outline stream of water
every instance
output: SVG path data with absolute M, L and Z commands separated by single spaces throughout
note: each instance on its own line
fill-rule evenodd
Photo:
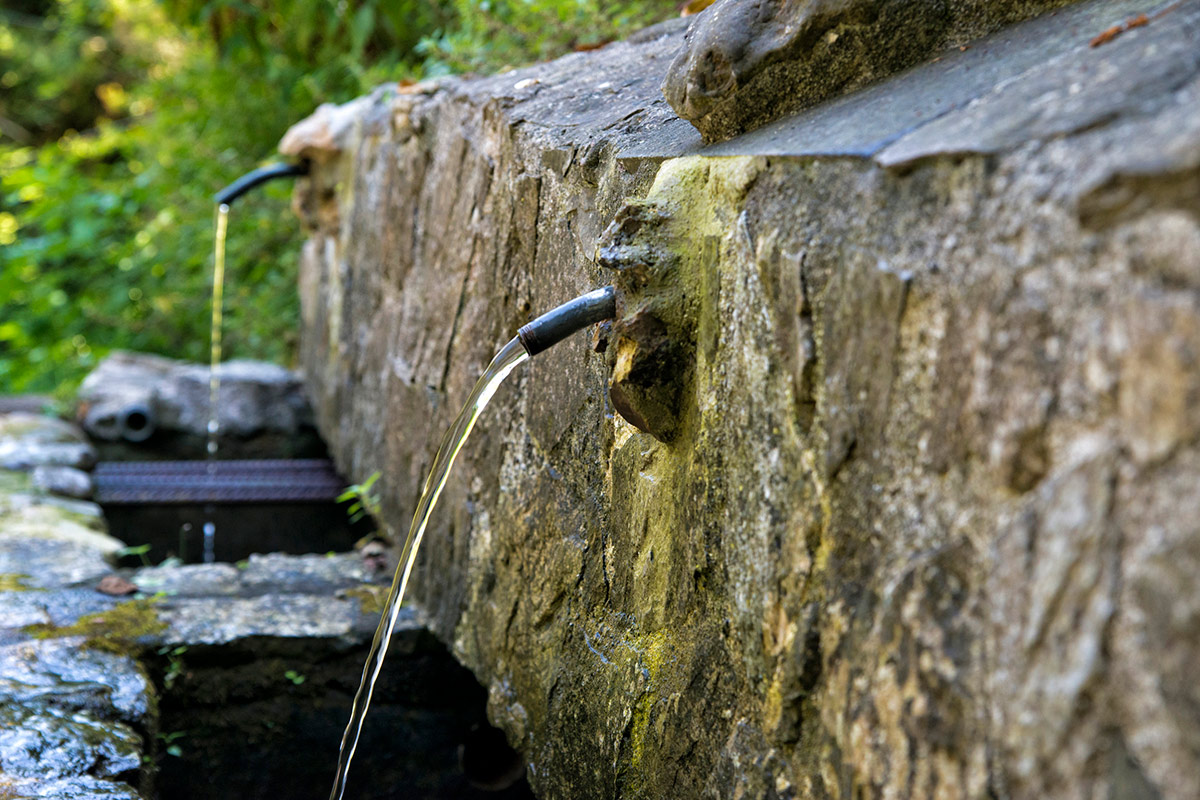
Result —
M 208 419 L 206 427 L 207 439 L 206 445 L 207 471 L 210 476 L 215 476 L 218 450 L 220 377 L 218 369 L 222 356 L 223 292 L 225 269 L 225 246 L 230 206 L 222 202 L 217 208 L 214 242 L 214 263 L 212 293 L 212 310 L 210 336 L 210 362 Z M 203 563 L 213 563 L 215 559 L 215 523 L 210 520 L 203 523 Z
M 407 537 L 401 551 L 400 560 L 379 625 L 375 633 L 358 689 L 353 702 L 350 720 L 345 730 L 339 751 L 337 772 L 329 800 L 342 800 L 350 764 L 353 758 L 377 678 L 381 671 L 390 638 L 397 622 L 413 565 L 430 516 L 447 481 L 450 469 L 479 416 L 503 381 L 513 369 L 529 357 L 519 340 L 515 338 L 500 350 L 474 387 L 463 408 L 443 438 L 419 499 Z

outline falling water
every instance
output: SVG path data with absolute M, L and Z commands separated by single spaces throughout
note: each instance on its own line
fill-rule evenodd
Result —
M 385 607 L 367 658 L 359 688 L 353 702 L 351 715 L 340 746 L 337 772 L 329 800 L 342 800 L 349 767 L 354 754 L 376 681 L 382 668 L 389 640 L 396 624 L 414 562 L 430 516 L 446 482 L 455 458 L 469 435 L 477 419 L 503 381 L 514 368 L 529 357 L 519 339 L 513 338 L 496 356 L 476 384 L 462 410 L 443 438 L 417 505 Z
M 216 457 L 218 452 L 220 376 L 218 370 L 222 354 L 223 292 L 225 266 L 225 243 L 230 208 L 228 204 L 220 203 L 217 208 L 214 244 L 214 264 L 212 294 L 212 309 L 210 343 L 209 407 L 208 411 L 206 452 L 208 463 L 207 471 L 210 476 L 216 475 Z M 215 524 L 210 520 L 203 524 L 203 562 L 208 563 L 215 561 Z M 212 508 L 205 508 L 206 513 L 212 513 Z

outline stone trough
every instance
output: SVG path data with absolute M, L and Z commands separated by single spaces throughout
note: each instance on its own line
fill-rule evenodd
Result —
M 109 534 L 99 505 L 50 493 L 35 480 L 40 470 L 89 467 L 96 456 L 81 430 L 54 418 L 18 411 L 0 418 L 0 797 L 141 800 L 176 798 L 325 798 L 343 726 L 389 576 L 358 552 L 306 555 L 252 554 L 242 562 L 129 568 L 115 566 L 124 543 Z M 476 788 L 512 772 L 515 756 L 486 722 L 486 693 L 425 629 L 414 612 L 405 612 L 363 742 L 378 757 L 352 781 L 349 797 L 527 798 L 523 780 L 497 793 Z
M 204 526 L 211 522 L 219 532 L 211 544 L 216 560 L 235 562 L 255 552 L 344 552 L 373 529 L 368 520 L 353 522 L 337 499 L 348 484 L 325 457 L 325 446 L 313 426 L 311 412 L 298 375 L 274 364 L 237 360 L 220 366 L 218 458 L 210 461 L 206 453 L 209 395 L 209 368 L 152 355 L 117 352 L 101 362 L 80 387 L 78 418 L 99 454 L 89 480 L 80 474 L 72 477 L 103 508 L 111 532 L 133 546 L 149 546 L 137 556 L 156 564 L 169 556 L 193 563 L 205 558 Z M 126 556 L 126 564 L 140 563 L 136 557 Z

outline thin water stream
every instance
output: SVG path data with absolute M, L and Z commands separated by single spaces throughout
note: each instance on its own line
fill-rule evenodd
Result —
M 358 689 L 353 702 L 351 716 L 340 745 L 337 772 L 329 800 L 342 800 L 350 767 L 376 682 L 382 668 L 390 638 L 397 622 L 409 579 L 428 521 L 446 483 L 452 465 L 478 418 L 500 385 L 513 369 L 530 357 L 519 338 L 514 338 L 500 350 L 474 387 L 463 408 L 443 438 L 424 486 L 406 539 L 401 551 L 400 564 L 393 581 L 380 623 L 374 636 Z
M 217 208 L 214 242 L 214 263 L 212 293 L 212 310 L 210 336 L 209 407 L 208 411 L 206 453 L 208 464 L 207 469 L 209 476 L 215 476 L 218 450 L 220 377 L 218 369 L 222 356 L 223 290 L 225 267 L 225 246 L 230 206 L 221 202 Z M 213 563 L 215 559 L 215 545 L 216 527 L 212 519 L 203 523 L 203 563 Z M 210 508 L 205 513 L 212 513 Z

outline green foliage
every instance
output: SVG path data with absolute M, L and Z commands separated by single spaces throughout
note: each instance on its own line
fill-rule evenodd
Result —
M 270 158 L 285 128 L 323 102 L 343 102 L 386 80 L 407 80 L 458 69 L 488 70 L 531 61 L 615 36 L 619 26 L 640 24 L 674 13 L 671 3 L 655 0 L 601 4 L 594 0 L 394 0 L 141 0 L 13 0 L 0 13 L 0 392 L 67 392 L 110 349 L 135 349 L 200 361 L 208 355 L 214 191 Z M 288 208 L 289 185 L 274 183 L 238 201 L 231 212 L 227 250 L 224 355 L 291 362 L 297 337 L 296 275 L 299 229 Z
M 627 32 L 676 14 L 675 3 L 661 0 L 623 0 L 619 2 L 603 2 L 599 0 L 452 0 L 457 24 L 425 39 L 418 48 L 425 58 L 424 69 L 431 74 L 467 71 L 488 72 L 555 57 L 576 48 L 592 48 L 616 39 Z
M 100 116 L 91 130 L 82 134 L 71 131 L 43 146 L 0 149 L 0 392 L 45 391 L 72 386 L 102 355 L 115 348 L 137 349 L 202 361 L 207 352 L 213 215 L 211 193 L 262 161 L 295 114 L 279 97 L 277 89 L 254 77 L 240 79 L 233 70 L 217 68 L 214 48 L 179 35 L 175 41 L 157 43 L 164 51 L 187 55 L 153 73 L 158 76 L 129 88 L 131 116 L 122 120 Z M 288 187 L 273 186 L 242 201 L 231 215 L 226 304 L 226 353 L 287 362 L 294 344 L 297 223 L 287 211 Z M 144 14 L 154 16 L 156 8 L 142 0 Z
M 120 549 L 115 553 L 116 557 L 121 558 L 127 556 L 135 555 L 139 557 L 144 566 L 152 566 L 147 555 L 151 548 L 150 544 L 144 544 L 137 546 L 127 546 Z
M 99 115 L 122 116 L 127 102 L 121 86 L 150 66 L 155 56 L 147 40 L 128 31 L 125 36 L 117 33 L 118 21 L 111 5 L 100 2 L 53 2 L 49 0 L 16 0 L 0 10 L 0 134 L 25 145 L 50 141 L 68 130 L 90 127 Z

